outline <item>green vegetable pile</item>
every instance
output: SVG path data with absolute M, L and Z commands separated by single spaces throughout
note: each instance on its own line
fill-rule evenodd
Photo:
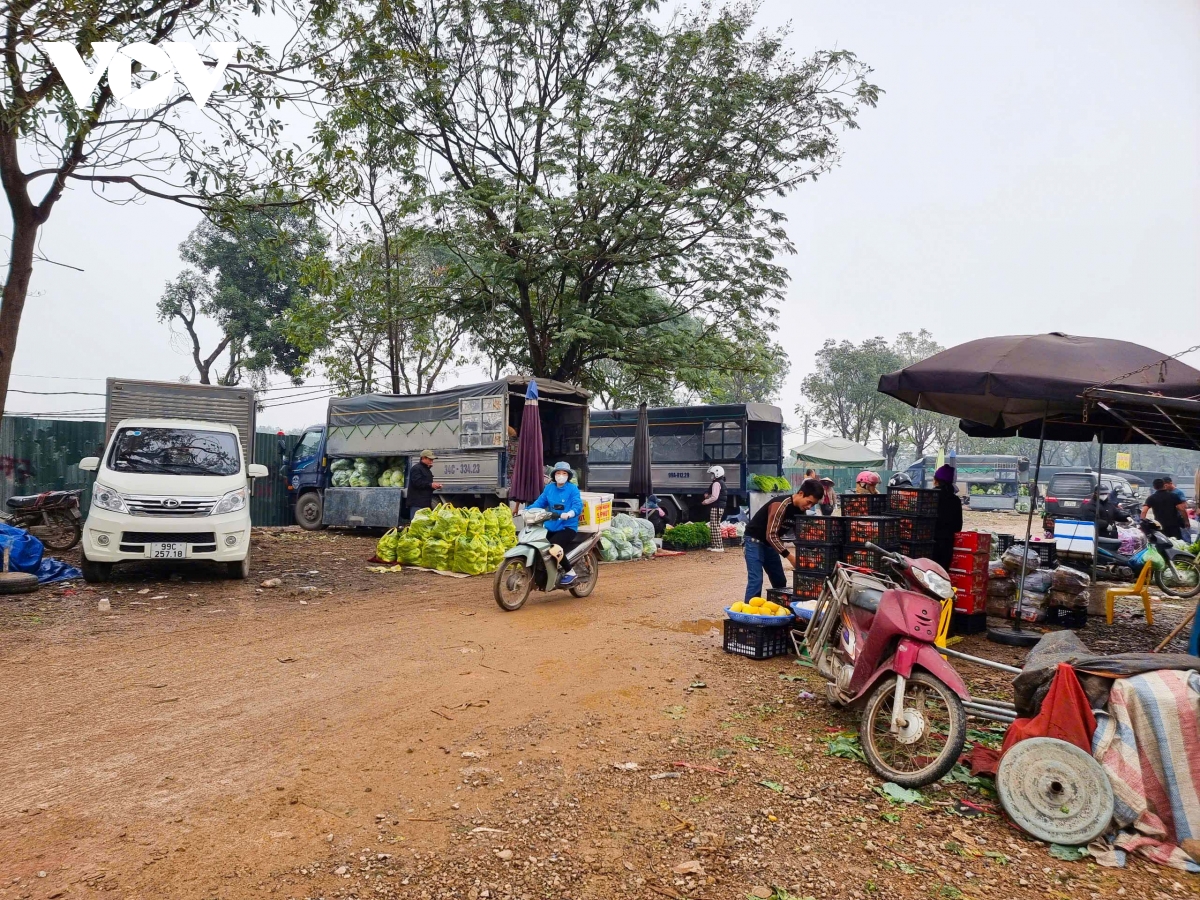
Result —
M 750 481 L 751 489 L 758 492 L 771 493 L 787 493 L 792 491 L 793 489 L 789 481 L 786 477 L 780 477 L 755 474 L 750 477 Z
M 712 540 L 708 523 L 690 522 L 667 528 L 663 538 L 664 547 L 675 550 L 687 550 L 704 548 L 708 546 Z
M 498 567 L 505 552 L 516 544 L 516 534 L 511 515 L 506 507 L 495 507 L 484 510 L 473 508 L 455 508 L 447 503 L 434 508 L 420 510 L 405 530 L 388 532 L 380 540 L 375 553 L 380 560 L 475 575 L 491 571 Z
M 658 549 L 654 541 L 654 527 L 648 520 L 635 518 L 622 512 L 614 517 L 610 528 L 602 533 L 600 541 L 600 558 L 605 561 L 627 560 L 652 557 Z
M 378 459 L 360 457 L 352 459 L 342 458 L 333 460 L 330 465 L 331 483 L 333 487 L 403 487 L 405 475 L 402 458 Z

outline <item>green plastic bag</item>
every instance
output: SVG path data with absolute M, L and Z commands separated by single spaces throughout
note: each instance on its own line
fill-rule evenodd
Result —
M 1165 560 L 1155 546 L 1148 546 L 1144 551 L 1142 555 L 1142 559 L 1143 565 L 1146 561 L 1150 563 L 1154 571 L 1162 571 L 1165 567 Z
M 488 570 L 487 544 L 482 537 L 471 537 L 468 533 L 458 538 L 455 544 L 453 561 L 454 571 L 468 575 L 479 575 Z
M 396 561 L 404 564 L 417 566 L 421 564 L 423 547 L 421 541 L 412 535 L 410 528 L 399 535 L 396 541 Z
M 377 543 L 376 553 L 376 557 L 383 562 L 394 563 L 397 559 L 397 542 L 398 530 L 394 528 L 384 534 Z
M 429 537 L 424 543 L 422 548 L 421 565 L 427 568 L 445 571 L 453 571 L 453 545 L 449 541 L 435 537 Z
M 434 521 L 433 512 L 429 508 L 421 508 L 413 517 L 408 530 L 412 537 L 422 543 L 429 534 Z

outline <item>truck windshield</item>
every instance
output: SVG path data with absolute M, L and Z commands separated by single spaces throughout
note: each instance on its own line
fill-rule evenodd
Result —
M 115 471 L 135 473 L 227 476 L 240 472 L 240 450 L 237 438 L 234 434 L 225 432 L 167 428 L 124 428 L 119 430 L 113 442 L 107 467 Z

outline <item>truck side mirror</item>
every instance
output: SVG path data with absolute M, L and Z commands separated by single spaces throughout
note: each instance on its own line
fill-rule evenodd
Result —
M 100 463 L 100 458 L 96 456 L 91 456 L 81 459 L 78 465 L 81 471 L 90 472 L 94 472 L 98 470 Z

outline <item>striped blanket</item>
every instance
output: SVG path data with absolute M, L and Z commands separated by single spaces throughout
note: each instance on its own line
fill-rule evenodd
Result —
M 1193 851 L 1200 843 L 1200 674 L 1194 671 L 1159 670 L 1115 681 L 1111 691 L 1108 712 L 1096 711 L 1097 727 L 1092 743 L 1093 755 L 1108 772 L 1115 796 L 1114 821 L 1120 831 L 1114 842 L 1118 848 L 1139 854 L 1158 863 L 1193 872 L 1200 868 L 1179 845 Z

